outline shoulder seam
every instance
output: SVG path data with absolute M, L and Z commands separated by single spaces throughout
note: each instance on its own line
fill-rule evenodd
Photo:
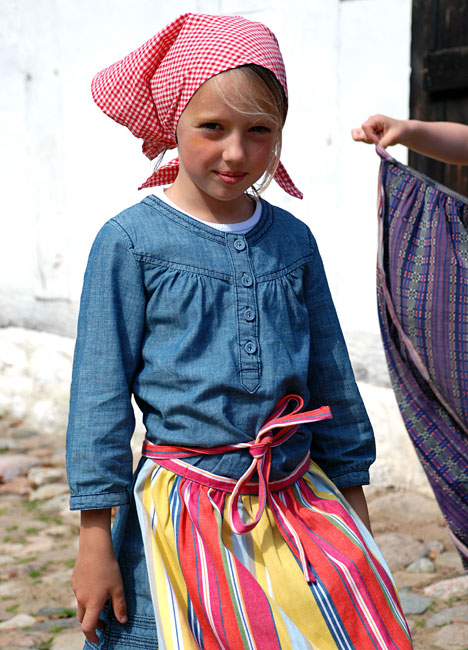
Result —
M 313 254 L 314 253 L 316 252 L 316 243 L 311 231 L 310 228 L 307 227 L 308 237 L 309 241 L 309 245 Z
M 134 249 L 134 245 L 133 241 L 128 233 L 119 222 L 117 222 L 114 218 L 110 220 L 109 219 L 108 224 L 115 228 L 126 240 L 129 246 L 129 248 Z
M 117 231 L 125 241 L 127 245 L 127 250 L 130 254 L 134 264 L 137 270 L 141 272 L 140 265 L 135 253 L 134 244 L 130 236 L 120 223 L 118 223 L 114 218 L 106 222 L 111 226 Z

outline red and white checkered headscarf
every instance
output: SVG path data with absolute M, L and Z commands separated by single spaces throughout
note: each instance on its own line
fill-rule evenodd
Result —
M 92 81 L 92 94 L 95 102 L 109 117 L 128 128 L 137 137 L 143 139 L 143 152 L 151 160 L 167 149 L 176 148 L 176 129 L 179 118 L 191 98 L 200 86 L 211 77 L 224 71 L 247 64 L 256 64 L 270 70 L 281 84 L 287 97 L 287 85 L 283 60 L 274 34 L 262 24 L 237 16 L 217 16 L 186 13 L 175 20 L 142 46 L 120 61 L 98 73 Z M 172 183 L 178 174 L 178 158 L 154 172 L 140 188 Z M 274 178 L 285 191 L 295 197 L 302 198 L 302 193 L 297 189 L 280 162 Z

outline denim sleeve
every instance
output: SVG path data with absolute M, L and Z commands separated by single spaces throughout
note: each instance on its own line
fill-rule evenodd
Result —
M 132 383 L 140 361 L 140 351 L 144 325 L 145 295 L 140 268 L 133 254 L 131 240 L 115 221 L 104 225 L 93 244 L 84 278 L 74 358 L 67 437 L 67 471 L 71 494 L 70 509 L 95 509 L 122 505 L 129 502 L 132 473 L 132 456 L 130 443 L 135 423 L 131 401 Z
M 330 406 L 333 418 L 316 424 L 311 430 L 313 437 L 311 448 L 311 456 L 334 482 L 339 487 L 369 484 L 369 467 L 375 459 L 375 443 L 373 431 L 357 386 L 344 339 L 331 296 L 321 258 L 311 234 L 311 245 L 316 252 L 309 269 L 310 273 L 305 283 L 305 287 L 311 333 L 311 346 L 308 383 L 311 397 L 309 408 L 325 405 Z

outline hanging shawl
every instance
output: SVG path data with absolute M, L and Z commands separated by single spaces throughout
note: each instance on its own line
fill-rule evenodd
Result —
M 392 383 L 403 419 L 448 525 L 454 542 L 468 569 L 468 200 L 393 159 L 378 147 L 381 160 L 379 191 L 379 246 L 377 283 L 379 315 L 386 356 Z

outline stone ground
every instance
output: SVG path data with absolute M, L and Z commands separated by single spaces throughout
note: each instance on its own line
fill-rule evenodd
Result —
M 77 650 L 82 647 L 82 637 L 75 618 L 75 607 L 70 578 L 77 550 L 78 514 L 69 512 L 65 478 L 63 437 L 38 434 L 15 421 L 3 424 L 0 440 L 0 648 L 11 650 Z M 375 489 L 368 492 L 374 533 L 394 574 L 412 631 L 416 650 L 468 650 L 468 575 L 464 575 L 434 500 L 417 492 Z

